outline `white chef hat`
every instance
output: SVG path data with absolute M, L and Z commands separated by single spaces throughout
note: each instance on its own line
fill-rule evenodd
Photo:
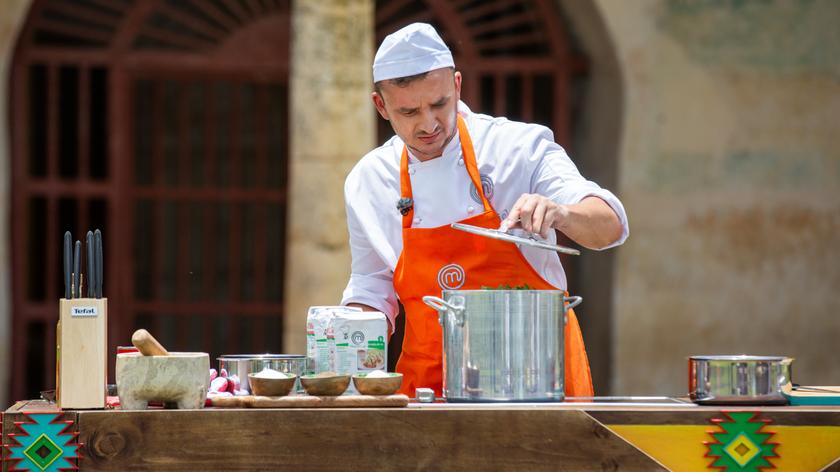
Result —
M 449 49 L 432 26 L 425 23 L 413 23 L 385 37 L 375 56 L 373 66 L 373 82 L 415 75 L 446 67 L 454 67 L 454 60 Z

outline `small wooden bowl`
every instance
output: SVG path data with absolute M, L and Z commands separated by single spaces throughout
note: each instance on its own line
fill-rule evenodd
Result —
M 389 395 L 394 394 L 400 387 L 404 376 L 400 373 L 388 373 L 388 377 L 372 378 L 367 378 L 367 373 L 357 374 L 352 377 L 355 386 L 359 393 L 366 395 Z
M 349 385 L 351 377 L 347 374 L 328 377 L 318 377 L 315 375 L 307 375 L 301 376 L 301 384 L 306 392 L 310 395 L 317 396 L 338 396 L 345 392 Z
M 251 390 L 254 395 L 265 396 L 287 396 L 295 385 L 296 376 L 285 378 L 271 378 L 259 377 L 252 373 L 247 375 L 250 384 Z

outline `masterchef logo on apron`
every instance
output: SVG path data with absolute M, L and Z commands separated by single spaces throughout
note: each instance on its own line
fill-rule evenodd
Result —
M 459 264 L 448 264 L 441 268 L 438 273 L 438 281 L 440 288 L 448 290 L 455 290 L 461 287 L 465 281 L 465 271 Z

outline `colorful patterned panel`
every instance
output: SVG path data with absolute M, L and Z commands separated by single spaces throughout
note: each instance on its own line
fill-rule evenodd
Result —
M 10 450 L 4 459 L 10 463 L 14 463 L 9 470 L 14 471 L 47 472 L 58 472 L 64 470 L 77 470 L 78 449 L 80 445 L 76 441 L 77 433 L 68 431 L 74 422 L 70 420 L 55 422 L 62 412 L 50 412 L 48 413 L 22 413 L 30 421 L 20 422 L 15 422 L 15 433 L 8 434 L 9 444 L 4 445 Z
M 752 412 L 735 412 L 729 413 L 723 412 L 727 419 L 716 418 L 711 421 L 719 426 L 719 431 L 708 433 L 715 439 L 705 443 L 707 447 L 707 457 L 716 458 L 708 467 L 722 469 L 726 471 L 742 470 L 752 472 L 757 472 L 764 468 L 771 468 L 775 466 L 768 460 L 779 456 L 774 450 L 778 444 L 769 441 L 774 432 L 761 431 L 770 420 L 754 420 L 756 413 Z
M 775 414 L 774 419 L 766 418 L 767 414 L 751 411 L 716 412 L 694 421 L 687 420 L 684 414 L 678 422 L 650 415 L 650 424 L 641 424 L 646 419 L 637 414 L 630 420 L 622 421 L 618 414 L 600 418 L 596 412 L 588 412 L 618 435 L 672 471 L 711 471 L 739 472 L 777 470 L 784 471 L 820 471 L 840 458 L 840 423 L 831 421 L 819 421 L 809 425 L 807 420 L 785 421 L 787 417 Z

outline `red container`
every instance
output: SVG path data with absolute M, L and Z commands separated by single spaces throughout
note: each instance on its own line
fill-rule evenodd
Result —
M 135 352 L 139 352 L 139 351 L 136 347 L 132 346 L 118 346 L 117 349 L 117 354 Z

